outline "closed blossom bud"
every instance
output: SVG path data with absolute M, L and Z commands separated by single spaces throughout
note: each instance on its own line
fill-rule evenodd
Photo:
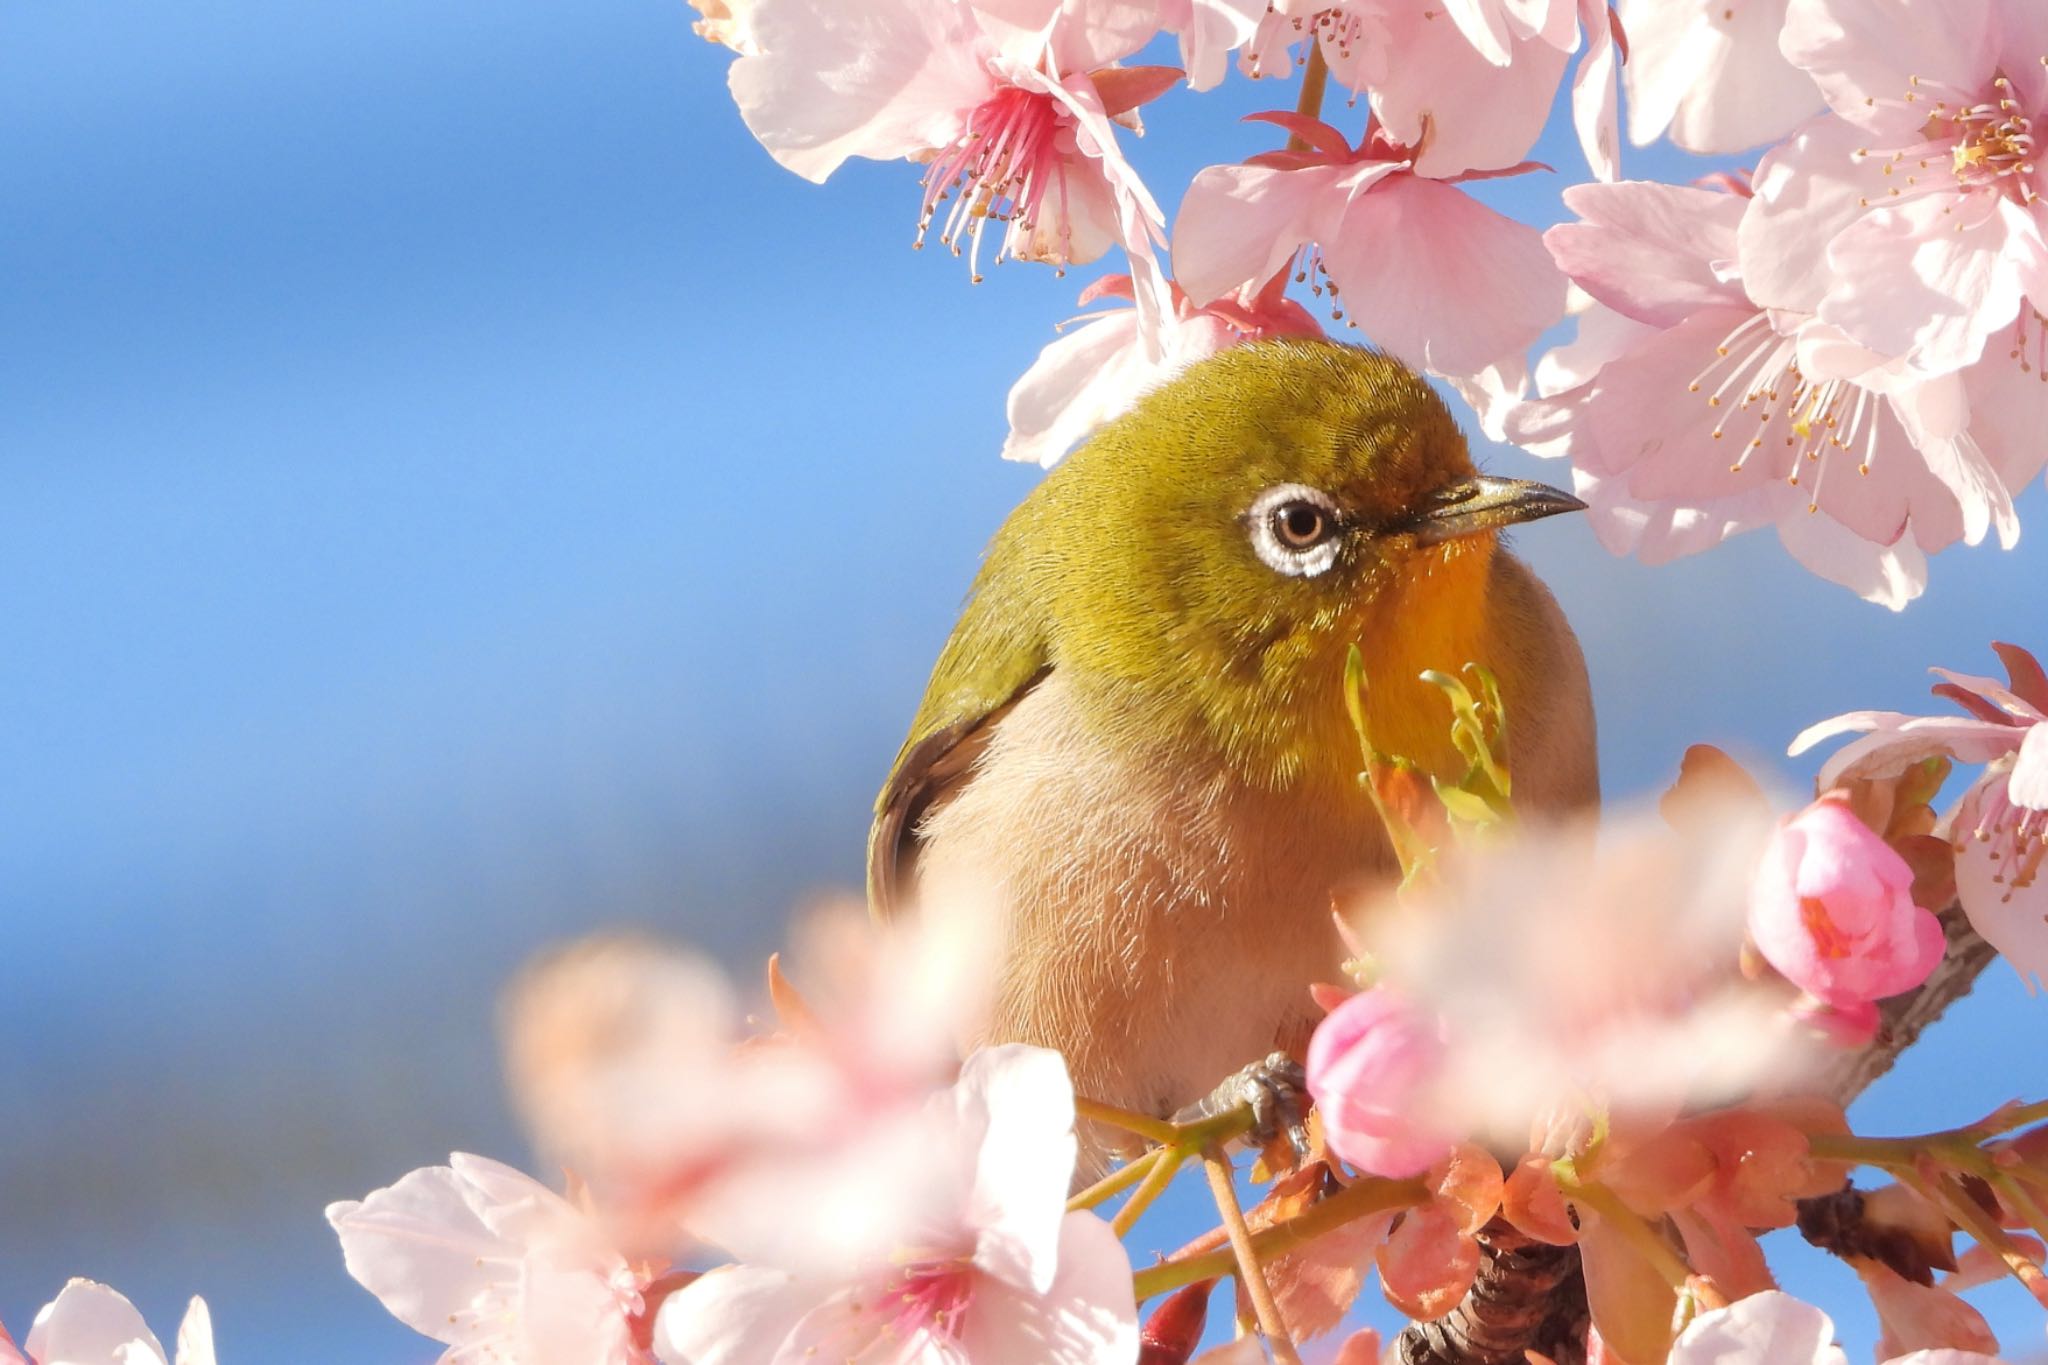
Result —
M 1404 1178 L 1420 1174 L 1446 1154 L 1450 1141 L 1416 1112 L 1445 1054 L 1440 1023 L 1424 1010 L 1383 987 L 1360 994 L 1343 1003 L 1319 1025 L 1311 1041 L 1307 1061 L 1307 1084 L 1323 1117 L 1329 1149 L 1361 1169 L 1383 1177 Z
M 1760 953 L 1780 973 L 1814 999 L 1859 1022 L 1875 1023 L 1873 1001 L 1909 990 L 1924 981 L 1941 959 L 1945 942 L 1937 919 L 1911 900 L 1913 873 L 1904 860 L 1856 817 L 1841 798 L 1829 794 L 1780 824 L 1766 848 L 1752 886 L 1747 928 Z

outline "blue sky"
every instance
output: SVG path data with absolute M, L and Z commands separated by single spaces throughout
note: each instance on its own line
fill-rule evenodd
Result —
M 852 164 L 823 189 L 781 172 L 744 132 L 723 88 L 724 53 L 695 39 L 679 4 L 513 0 L 193 0 L 174 7 L 71 0 L 0 8 L 0 705 L 0 907 L 8 932 L 0 1036 L 0 1316 L 17 1329 L 74 1272 L 119 1284 L 167 1331 L 190 1292 L 212 1299 L 225 1360 L 427 1361 L 434 1354 L 347 1281 L 318 1210 L 460 1149 L 525 1159 L 497 1091 L 491 1021 L 495 987 L 536 946 L 611 923 L 649 924 L 749 961 L 806 893 L 857 884 L 867 807 L 986 538 L 1038 473 L 998 462 L 1004 396 L 1086 280 L 1009 264 L 972 289 L 959 262 L 910 250 L 918 198 L 908 167 Z M 2030 491 L 2021 548 L 1942 555 L 1928 597 L 1897 618 L 1801 573 L 1765 538 L 1657 571 L 1609 558 L 1568 518 L 1519 537 L 1580 628 L 1596 683 L 1610 790 L 1651 793 L 1695 739 L 1727 744 L 1795 788 L 1811 771 L 1777 756 L 1807 721 L 1855 706 L 1920 707 L 1929 663 L 1989 669 L 1988 639 L 2038 636 L 2048 507 Z M 2044 1077 L 2018 1074 L 2041 1009 L 2002 967 L 1867 1106 L 1881 1130 L 1965 1119 Z M 1232 124 L 1263 88 L 1159 103 L 1133 155 L 1170 209 L 1193 169 L 1264 148 L 1270 133 Z M 1568 142 L 1542 149 L 1563 172 L 1482 187 L 1506 211 L 1546 224 L 1583 163 Z M 1493 451 L 1493 468 L 1542 477 L 1541 462 Z M 1675 157 L 1635 158 L 1638 171 L 1685 175 Z

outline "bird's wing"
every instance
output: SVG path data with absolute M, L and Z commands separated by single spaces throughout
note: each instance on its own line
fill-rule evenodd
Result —
M 877 799 L 868 847 L 868 890 L 871 913 L 885 919 L 901 909 L 913 879 L 921 820 L 965 784 L 996 723 L 1052 669 L 1035 604 L 992 600 L 986 592 L 977 592 L 940 656 L 912 728 Z

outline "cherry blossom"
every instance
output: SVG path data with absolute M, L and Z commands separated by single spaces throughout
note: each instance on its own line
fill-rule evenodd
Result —
M 1668 131 L 1672 143 L 1697 153 L 1732 153 L 1782 137 L 1823 105 L 1812 78 L 1785 59 L 1779 44 L 1789 0 L 1617 0 L 1617 13 L 1628 38 L 1628 60 L 1624 68 L 1629 101 L 1629 136 L 1636 145 L 1646 145 Z
M 780 163 L 820 183 L 849 157 L 919 160 L 926 166 L 919 238 L 936 222 L 942 244 L 967 255 L 977 272 L 982 233 L 989 222 L 1007 225 L 995 254 L 1063 265 L 1087 263 L 1119 244 L 1134 256 L 1134 268 L 1149 268 L 1153 236 L 1164 227 L 1159 209 L 1118 148 L 1112 122 L 1164 91 L 1181 73 L 1161 68 L 1112 66 L 1151 38 L 1157 17 L 1124 0 L 977 0 L 878 0 L 856 5 L 833 0 L 753 0 L 746 30 L 756 51 L 732 63 L 728 82 L 747 126 Z
M 1911 901 L 1912 871 L 1904 859 L 1857 818 L 1844 799 L 1830 795 L 1782 821 L 1765 850 L 1752 886 L 1748 922 L 1751 939 L 1768 962 L 1808 995 L 1844 1015 L 1852 1028 L 1866 1036 L 1877 1024 L 1874 1001 L 1909 990 L 1923 982 L 1942 958 L 1946 943 L 1935 915 Z
M 957 1070 L 954 1038 L 979 1015 L 991 940 L 971 906 L 888 932 L 871 927 L 863 908 L 843 907 L 809 916 L 796 927 L 794 955 L 815 991 L 805 1002 L 777 975 L 785 1028 L 767 1037 L 752 1036 L 739 999 L 718 968 L 689 951 L 642 939 L 596 939 L 553 954 L 531 967 L 509 992 L 505 1014 L 508 1069 L 515 1097 L 542 1149 L 587 1180 L 613 1231 L 626 1246 L 666 1254 L 685 1235 L 743 1257 L 833 1264 L 897 1244 L 920 1213 L 930 1185 L 920 1144 L 926 1099 Z M 809 1211 L 799 1227 L 780 1212 L 794 1203 Z
M 18 1349 L 0 1328 L 0 1365 L 216 1365 L 210 1312 L 202 1298 L 192 1298 L 178 1331 L 174 1356 L 169 1357 L 129 1300 L 108 1286 L 76 1277 L 35 1318 L 25 1340 Z
M 1441 1023 L 1390 990 L 1376 988 L 1350 998 L 1323 1020 L 1312 1037 L 1307 1058 L 1307 1084 L 1321 1114 L 1329 1149 L 1363 1171 L 1392 1178 L 1407 1178 L 1427 1169 L 1448 1151 L 1451 1142 L 1418 1111 L 1445 1053 Z
M 531 1178 L 493 1160 L 457 1153 L 446 1167 L 421 1168 L 362 1199 L 331 1203 L 325 1215 L 340 1239 L 347 1270 L 403 1323 L 449 1347 L 440 1359 L 446 1365 L 475 1360 L 501 1361 L 506 1365 L 555 1365 L 568 1360 L 600 1365 L 652 1365 L 646 1337 L 658 1267 L 626 1260 L 593 1217 Z
M 1320 336 L 1323 330 L 1305 308 L 1282 295 L 1284 276 L 1257 293 L 1226 296 L 1199 308 L 1192 305 L 1177 284 L 1170 284 L 1170 305 L 1161 310 L 1162 324 L 1149 347 L 1135 309 L 1111 309 L 1075 320 L 1066 334 L 1048 345 L 1009 393 L 1010 432 L 1002 452 L 1005 458 L 1051 466 L 1098 426 L 1128 410 L 1140 396 L 1194 362 L 1238 343 L 1278 336 Z M 1079 296 L 1082 307 L 1107 298 L 1132 298 L 1134 284 L 1128 275 L 1111 275 L 1094 282 Z
M 1229 55 L 1255 39 L 1269 11 L 1267 0 L 1161 0 L 1159 7 L 1162 28 L 1179 36 L 1182 61 L 1190 88 L 1197 91 L 1211 90 L 1223 80 L 1229 68 Z
M 1787 56 L 1816 79 L 1832 111 L 1769 155 L 1759 168 L 1754 220 L 1744 228 L 1742 269 L 1768 304 L 1809 309 L 1864 347 L 1925 377 L 1957 372 L 1985 355 L 1992 335 L 2009 332 L 2012 361 L 2034 365 L 2048 286 L 2048 208 L 2042 204 L 2043 170 L 2034 157 L 2033 123 L 2048 113 L 2048 27 L 2029 0 L 1964 0 L 1932 7 L 1893 0 L 1792 0 L 1782 43 Z
M 2048 979 L 2048 884 L 2039 876 L 2048 847 L 2048 680 L 2031 654 L 2013 645 L 1996 646 L 2008 669 L 2009 683 L 1936 669 L 1943 682 L 1935 691 L 1959 704 L 1968 715 L 1917 717 L 1895 712 L 1857 711 L 1815 724 L 1795 738 L 1789 752 L 1796 755 L 1825 740 L 1849 732 L 1863 735 L 1828 758 L 1820 774 L 1824 788 L 1846 780 L 1891 777 L 1930 757 L 1944 755 L 1962 763 L 1987 765 L 1948 819 L 1947 831 L 1955 846 L 1957 894 L 1973 928 L 2028 978 Z
M 1261 115 L 1304 138 L 1310 150 L 1268 153 L 1245 164 L 1208 167 L 1196 176 L 1182 204 L 1172 247 L 1175 276 L 1189 301 L 1199 307 L 1270 279 L 1300 253 L 1299 279 L 1311 274 L 1346 309 L 1358 315 L 1379 345 L 1414 365 L 1444 376 L 1471 376 L 1509 357 L 1517 357 L 1563 313 L 1564 285 L 1534 230 L 1488 210 L 1448 182 L 1417 174 L 1411 153 L 1373 131 L 1354 148 L 1330 125 L 1289 115 Z
M 2008 545 L 2018 531 L 2002 476 L 1988 462 L 1952 386 L 1919 382 L 1885 364 L 1818 318 L 1754 299 L 1733 264 L 1749 203 L 1742 194 L 1641 182 L 1573 187 L 1565 199 L 1582 220 L 1551 229 L 1544 238 L 1559 265 L 1590 298 L 1578 345 L 1538 366 L 1540 396 L 1507 419 L 1509 436 L 1539 454 L 1570 456 L 1608 544 L 1656 560 L 1703 549 L 1738 531 L 1776 523 L 1785 546 L 1809 568 L 1898 609 L 1925 586 L 1925 554 L 1960 539 L 1976 544 L 1995 526 Z
M 981 1050 L 967 1060 L 955 1088 L 934 1098 L 920 1154 L 949 1195 L 917 1228 L 915 1238 L 892 1254 L 849 1262 L 833 1273 L 743 1263 L 715 1270 L 668 1298 L 656 1324 L 657 1351 L 665 1365 L 802 1365 L 817 1359 L 972 1365 L 1029 1359 L 1053 1365 L 1127 1365 L 1137 1355 L 1138 1327 L 1128 1259 L 1110 1226 L 1091 1213 L 1064 1210 L 1077 1150 L 1072 1090 L 1063 1060 L 1047 1050 L 1012 1045 Z

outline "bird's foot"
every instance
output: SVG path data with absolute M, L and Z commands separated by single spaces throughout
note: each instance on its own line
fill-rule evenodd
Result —
M 1304 1066 L 1285 1052 L 1275 1052 L 1228 1078 L 1209 1095 L 1177 1112 L 1171 1120 L 1182 1127 L 1216 1119 L 1240 1109 L 1249 1109 L 1253 1124 L 1246 1136 L 1254 1143 L 1263 1147 L 1284 1132 L 1299 1161 L 1307 1161 L 1311 1152 L 1304 1118 L 1307 1096 Z

